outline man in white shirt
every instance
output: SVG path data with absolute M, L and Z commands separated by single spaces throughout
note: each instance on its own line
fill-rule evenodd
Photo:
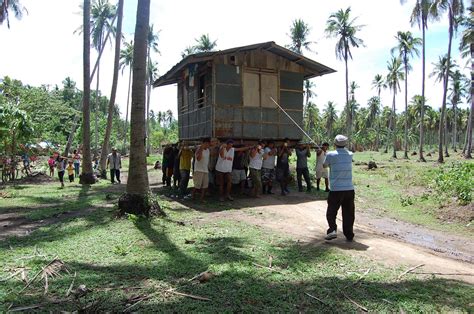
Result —
M 249 147 L 233 148 L 234 140 L 230 139 L 220 147 L 218 159 L 215 168 L 217 172 L 217 182 L 219 186 L 220 201 L 224 201 L 226 197 L 229 201 L 234 201 L 230 194 L 232 186 L 232 168 L 234 156 L 235 151 L 244 151 L 249 149 Z
M 116 177 L 118 183 L 121 183 L 120 177 L 121 161 L 121 157 L 120 153 L 117 152 L 116 148 L 112 148 L 112 153 L 109 154 L 107 158 L 107 167 L 110 167 L 110 171 L 111 183 L 114 184 L 115 182 L 114 178 Z
M 277 153 L 277 149 L 275 148 L 274 141 L 269 141 L 267 146 L 264 149 L 264 154 L 262 166 L 262 176 L 263 194 L 267 193 L 269 194 L 273 194 L 272 189 L 272 185 L 275 178 L 275 161 Z
M 203 201 L 209 182 L 209 178 L 208 174 L 209 170 L 208 168 L 209 162 L 209 151 L 210 139 L 202 139 L 202 143 L 196 151 L 195 156 L 194 168 L 193 175 L 194 188 L 192 194 L 193 199 L 194 199 L 196 191 L 200 189 L 200 200 Z
M 262 191 L 261 172 L 263 162 L 264 154 L 263 148 L 266 147 L 264 143 L 260 141 L 257 146 L 253 147 L 250 152 L 250 158 L 249 165 L 250 175 L 252 182 L 252 196 L 259 198 Z

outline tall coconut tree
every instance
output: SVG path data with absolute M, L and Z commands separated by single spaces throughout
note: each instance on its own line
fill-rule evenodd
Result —
M 132 87 L 132 95 L 131 118 L 130 160 L 126 193 L 119 198 L 119 208 L 122 213 L 131 213 L 149 216 L 151 207 L 156 204 L 150 196 L 149 183 L 147 169 L 145 145 L 145 134 L 146 94 L 147 72 L 147 39 L 149 32 L 150 0 L 140 0 L 137 5 L 136 25 L 134 36 L 133 80 Z
M 380 113 L 380 98 L 378 97 L 371 97 L 368 101 L 368 114 L 366 119 L 367 127 L 370 128 L 375 128 L 376 132 L 375 141 L 375 151 L 378 151 L 379 147 L 380 135 L 380 123 L 378 117 Z
M 195 39 L 196 43 L 198 43 L 194 46 L 196 52 L 206 52 L 213 51 L 216 49 L 217 45 L 217 40 L 211 40 L 209 34 L 204 34 L 199 37 L 200 38 Z
M 338 38 L 335 49 L 336 57 L 341 60 L 344 60 L 345 64 L 345 77 L 346 111 L 349 107 L 349 87 L 348 64 L 348 58 L 352 59 L 352 56 L 350 48 L 353 47 L 357 48 L 363 45 L 363 40 L 357 37 L 356 34 L 362 29 L 363 25 L 355 25 L 356 20 L 357 18 L 352 19 L 350 15 L 351 9 L 349 6 L 346 10 L 341 9 L 338 11 L 330 15 L 326 23 L 326 27 L 325 31 L 328 37 Z M 350 126 L 347 124 L 347 131 L 349 131 Z
M 360 87 L 355 81 L 352 81 L 350 85 L 350 101 L 347 113 L 347 117 L 348 121 L 347 123 L 349 126 L 349 130 L 348 132 L 349 138 L 352 134 L 353 130 L 353 126 L 355 118 L 355 112 L 357 108 L 357 103 L 355 97 L 355 90 Z
M 124 4 L 124 0 L 119 0 L 118 4 L 117 13 L 117 23 L 115 45 L 114 65 L 113 70 L 113 78 L 112 85 L 111 94 L 109 102 L 108 109 L 107 123 L 104 138 L 102 145 L 100 161 L 99 166 L 100 164 L 101 175 L 102 179 L 107 177 L 106 164 L 112 127 L 113 118 L 114 114 L 116 93 L 117 90 L 121 47 L 122 31 L 123 9 Z
M 147 120 L 147 143 L 146 148 L 147 156 L 149 156 L 151 151 L 151 139 L 150 114 L 149 116 L 150 108 L 150 103 L 152 87 L 153 82 L 158 78 L 158 73 L 157 62 L 149 62 L 147 65 Z
M 98 53 L 100 53 L 104 44 L 105 44 L 106 34 L 110 31 L 114 33 L 113 21 L 116 15 L 116 7 L 108 2 L 110 0 L 93 0 L 91 10 L 91 27 L 92 45 Z M 100 59 L 99 57 L 97 68 L 96 89 L 94 106 L 94 155 L 98 154 L 98 137 L 99 133 L 98 126 L 99 102 L 100 95 L 99 91 L 100 77 Z
M 434 15 L 436 16 L 442 12 L 448 11 L 448 41 L 447 64 L 447 68 L 450 68 L 451 58 L 452 39 L 458 27 L 460 19 L 463 13 L 464 9 L 463 0 L 435 0 L 431 9 Z M 443 153 L 443 143 L 442 139 L 443 135 L 443 125 L 445 117 L 446 107 L 446 103 L 448 87 L 449 75 L 448 70 L 445 74 L 445 78 L 443 81 L 443 89 L 442 108 L 440 120 L 439 135 L 440 139 L 438 147 L 438 162 L 444 162 Z M 447 146 L 446 148 L 446 154 L 447 152 Z
M 303 50 L 312 51 L 310 46 L 314 43 L 308 40 L 309 35 L 311 30 L 308 24 L 304 20 L 300 19 L 295 19 L 292 23 L 290 30 L 289 36 L 291 40 L 291 44 L 286 47 L 291 50 L 299 54 L 303 54 Z
M 323 109 L 323 114 L 324 124 L 327 131 L 327 135 L 328 139 L 333 137 L 333 132 L 334 126 L 337 120 L 337 113 L 333 102 L 332 101 L 328 101 L 324 110 Z
M 448 73 L 448 79 L 453 76 L 453 71 L 455 64 L 448 61 L 447 55 L 439 56 L 438 62 L 432 63 L 434 67 L 432 73 L 430 73 L 429 77 L 435 77 L 435 82 L 443 82 L 443 87 L 446 79 L 446 73 Z M 447 130 L 447 119 L 444 119 L 445 111 L 441 107 L 440 116 L 440 124 L 438 130 L 439 134 L 438 139 L 439 139 L 438 146 L 438 150 L 441 145 L 441 150 L 443 147 L 443 145 L 447 140 L 446 134 Z M 447 148 L 447 142 L 445 146 L 445 156 L 449 158 L 449 154 Z M 438 156 L 438 162 L 443 162 L 444 160 Z
M 158 44 L 159 37 L 158 36 L 159 31 L 155 33 L 153 28 L 154 28 L 153 24 L 149 27 L 149 32 L 147 40 L 147 100 L 147 106 L 146 104 L 147 117 L 146 121 L 147 125 L 146 137 L 147 141 L 146 148 L 147 156 L 151 155 L 150 154 L 150 146 L 151 148 L 150 135 L 151 132 L 150 127 L 150 106 L 151 92 L 153 81 L 153 75 L 150 73 L 153 69 L 153 64 L 151 56 L 151 52 L 159 53 Z
M 380 74 L 376 74 L 372 82 L 372 88 L 376 90 L 377 91 L 377 95 L 379 99 L 380 102 L 381 100 L 381 99 L 380 95 L 382 90 L 388 87 L 387 86 L 384 76 Z
M 452 107 L 454 117 L 453 122 L 453 136 L 452 147 L 454 152 L 457 152 L 457 142 L 458 144 L 457 137 L 458 137 L 457 132 L 458 113 L 457 106 L 460 102 L 462 97 L 464 97 L 465 92 L 463 78 L 463 74 L 457 69 L 452 76 L 452 83 L 450 89 L 450 99 Z
M 83 151 L 82 174 L 81 173 L 79 183 L 88 185 L 96 182 L 93 174 L 90 143 L 90 0 L 84 0 L 83 9 L 83 79 L 84 83 L 83 90 L 83 103 L 82 107 L 83 111 L 82 139 Z
M 6 20 L 7 27 L 10 28 L 9 15 L 10 12 L 13 12 L 14 16 L 18 19 L 22 18 L 24 13 L 28 13 L 25 7 L 21 5 L 20 1 L 18 0 L 2 0 L 0 3 L 0 25 L 2 25 Z
M 404 75 L 402 67 L 402 62 L 400 58 L 392 56 L 391 60 L 387 64 L 388 73 L 386 80 L 389 87 L 392 91 L 393 96 L 391 117 L 390 121 L 392 138 L 393 142 L 393 153 L 392 157 L 397 158 L 396 152 L 397 148 L 396 141 L 397 141 L 396 132 L 396 99 L 397 91 L 400 91 L 400 81 L 404 79 Z
M 123 142 L 123 150 L 127 150 L 126 146 L 127 146 L 128 123 L 129 111 L 130 96 L 131 88 L 132 70 L 133 56 L 133 39 L 129 42 L 125 42 L 123 48 L 120 53 L 120 67 L 122 70 L 122 75 L 124 70 L 127 66 L 129 69 L 128 88 L 127 97 L 126 112 L 124 129 Z
M 403 32 L 399 31 L 395 37 L 397 40 L 397 46 L 392 49 L 392 53 L 397 52 L 399 56 L 403 62 L 405 82 L 405 113 L 408 114 L 408 72 L 412 69 L 409 63 L 410 59 L 413 55 L 419 56 L 420 52 L 419 53 L 418 47 L 422 45 L 422 38 L 414 37 L 410 31 Z M 404 146 L 404 158 L 408 160 L 408 119 L 405 119 Z

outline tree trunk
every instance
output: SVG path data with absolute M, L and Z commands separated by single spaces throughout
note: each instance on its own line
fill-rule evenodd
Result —
M 84 26 L 83 35 L 83 78 L 84 82 L 83 93 L 83 132 L 82 136 L 83 148 L 83 154 L 82 173 L 80 177 L 79 183 L 88 185 L 96 182 L 95 178 L 93 174 L 92 165 L 90 143 L 90 0 L 84 0 L 83 11 L 83 28 Z
M 420 115 L 420 131 L 419 138 L 420 142 L 419 143 L 419 161 L 423 162 L 427 162 L 426 161 L 423 154 L 424 138 L 424 117 L 425 95 L 425 58 L 425 33 L 426 25 L 424 21 L 423 20 L 422 27 L 422 103 Z
M 443 152 L 444 130 L 445 124 L 446 102 L 447 91 L 448 87 L 447 87 L 449 79 L 449 74 L 451 53 L 451 49 L 453 33 L 453 18 L 451 8 L 449 8 L 449 33 L 448 48 L 446 68 L 446 73 L 444 74 L 443 87 L 443 95 L 441 113 L 439 125 L 439 134 L 438 157 L 438 163 L 444 163 Z
M 408 78 L 407 80 L 408 74 L 408 61 L 406 57 L 406 51 L 405 53 L 404 61 L 405 67 L 405 122 L 404 143 L 404 157 L 405 159 L 409 159 L 408 154 L 408 95 L 407 89 L 408 87 Z
M 117 13 L 118 15 L 116 35 L 115 50 L 114 63 L 113 76 L 113 80 L 111 94 L 108 109 L 107 124 L 103 143 L 102 145 L 100 161 L 101 177 L 106 179 L 107 177 L 106 164 L 110 139 L 112 128 L 114 110 L 116 94 L 118 82 L 118 77 L 120 57 L 120 52 L 122 32 L 122 28 L 123 10 L 124 0 L 119 0 Z
M 393 153 L 392 158 L 397 158 L 396 152 L 397 148 L 396 143 L 396 110 L 395 104 L 396 105 L 395 101 L 396 99 L 396 87 L 395 87 L 393 96 L 392 109 L 392 119 L 391 117 L 392 123 L 391 121 L 392 126 L 392 130 L 393 148 Z
M 79 122 L 79 115 L 75 115 L 73 120 L 72 127 L 71 131 L 68 136 L 68 140 L 64 151 L 64 156 L 68 156 L 74 137 L 78 122 Z
M 137 9 L 136 26 L 134 40 L 133 77 L 132 93 L 131 122 L 130 159 L 126 194 L 122 195 L 119 200 L 119 208 L 122 213 L 127 213 L 140 214 L 148 216 L 152 207 L 160 205 L 151 202 L 146 161 L 145 140 L 144 136 L 145 132 L 146 94 L 147 62 L 147 40 L 149 29 L 149 18 L 150 0 L 142 0 L 138 2 Z
M 449 157 L 448 147 L 449 145 L 449 135 L 448 124 L 448 120 L 447 111 L 446 113 L 445 119 L 444 136 L 444 150 L 445 150 L 444 154 L 445 157 Z
M 347 44 L 345 43 L 344 51 L 345 69 L 345 79 L 346 91 L 345 89 L 346 95 L 346 112 L 347 116 L 346 120 L 346 129 L 348 134 L 347 134 L 349 138 L 349 143 L 348 147 L 350 148 L 352 139 L 351 138 L 351 128 L 352 124 L 351 117 L 351 112 L 349 104 L 349 93 L 348 72 L 348 60 Z
M 124 148 L 125 152 L 128 152 L 127 147 L 128 129 L 128 125 L 129 107 L 130 97 L 131 87 L 132 69 L 132 65 L 130 65 L 129 75 L 128 88 L 127 98 L 126 115 L 125 123 L 124 138 Z
M 150 48 L 148 45 L 147 56 L 147 74 L 146 95 L 146 132 L 145 136 L 146 138 L 146 155 L 149 156 L 150 154 L 151 147 L 150 142 L 150 106 L 151 86 L 152 82 L 151 81 L 151 73 L 149 73 L 150 68 L 151 64 L 150 52 Z
M 466 151 L 464 155 L 466 159 L 472 159 L 472 144 L 474 117 L 474 98 L 472 97 L 472 93 L 474 90 L 474 72 L 471 72 L 471 105 L 468 123 L 467 132 L 467 142 Z M 474 44 L 471 44 L 471 57 L 474 57 L 472 48 Z
M 97 70 L 96 92 L 95 98 L 94 123 L 94 158 L 96 158 L 98 154 L 98 123 L 99 103 L 99 93 L 100 73 L 100 61 Z

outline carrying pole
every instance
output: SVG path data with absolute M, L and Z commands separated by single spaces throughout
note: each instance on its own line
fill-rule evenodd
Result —
M 270 98 L 277 106 L 292 122 L 302 131 L 304 135 L 306 135 L 311 142 L 318 148 L 320 148 L 320 146 L 304 131 L 300 126 L 285 110 L 271 97 Z

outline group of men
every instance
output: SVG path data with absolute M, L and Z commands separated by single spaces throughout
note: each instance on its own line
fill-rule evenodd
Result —
M 191 168 L 193 175 L 194 188 L 191 193 L 193 198 L 199 197 L 203 202 L 210 186 L 218 190 L 220 201 L 233 200 L 231 193 L 232 185 L 239 185 L 242 194 L 246 186 L 250 188 L 250 195 L 258 198 L 263 194 L 273 194 L 274 183 L 278 182 L 280 186 L 280 194 L 284 196 L 289 193 L 288 185 L 291 177 L 290 173 L 289 160 L 294 150 L 289 146 L 289 142 L 286 138 L 278 148 L 273 141 L 264 142 L 260 141 L 255 145 L 248 146 L 240 145 L 234 145 L 234 141 L 230 139 L 221 145 L 217 139 L 203 139 L 200 145 L 193 150 L 187 143 L 181 143 L 179 147 L 167 147 L 164 152 L 163 167 L 163 181 L 171 187 L 171 177 L 179 187 L 179 197 L 186 197 Z M 348 241 L 352 241 L 353 237 L 354 209 L 354 189 L 352 183 L 352 153 L 345 149 L 347 142 L 347 137 L 339 134 L 335 139 L 336 150 L 328 153 L 329 143 L 324 143 L 317 151 L 316 176 L 317 190 L 320 190 L 320 180 L 324 179 L 326 192 L 329 192 L 328 199 L 327 219 L 329 226 L 326 239 L 330 240 L 337 237 L 337 231 L 336 218 L 338 209 L 342 206 L 344 235 Z M 299 192 L 304 192 L 302 180 L 306 181 L 306 190 L 310 192 L 312 188 L 307 159 L 311 156 L 311 146 L 301 142 L 295 147 L 296 161 L 296 175 Z

